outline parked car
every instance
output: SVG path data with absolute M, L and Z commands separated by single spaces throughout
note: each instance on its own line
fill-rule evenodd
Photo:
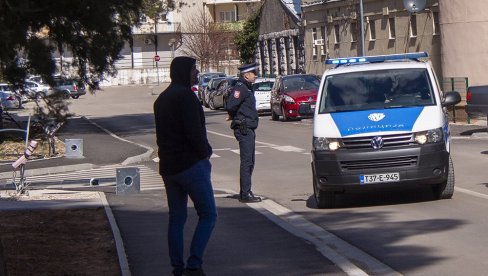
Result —
M 63 96 L 64 94 L 66 98 L 72 97 L 70 98 L 77 99 L 81 96 L 86 94 L 86 91 L 84 85 L 79 81 L 75 79 L 71 79 L 57 78 L 55 81 L 56 85 L 53 89 L 55 94 L 56 93 L 63 93 Z
M 270 100 L 272 120 L 278 120 L 281 115 L 283 122 L 292 119 L 310 118 L 311 114 L 302 114 L 298 111 L 302 105 L 308 105 L 313 111 L 315 107 L 319 84 L 320 86 L 320 80 L 316 75 L 304 74 L 297 74 L 295 75 L 278 76 L 275 80 L 271 93 L 271 100 Z
M 0 99 L 3 106 L 6 109 L 21 108 L 23 103 L 21 95 L 15 92 L 15 91 L 11 85 L 4 83 L 0 83 Z
M 217 85 L 223 80 L 227 78 L 225 77 L 212 77 L 214 78 L 210 79 L 204 91 L 203 98 L 203 104 L 205 107 L 209 107 L 209 95 L 215 91 L 216 91 L 217 87 Z
M 236 77 L 229 77 L 222 79 L 217 85 L 217 87 L 214 92 L 209 95 L 209 108 L 213 110 L 215 110 L 221 108 L 225 108 L 226 104 L 226 100 L 229 94 L 233 89 L 233 88 L 237 82 L 238 78 Z
M 465 110 L 467 114 L 471 117 L 477 117 L 481 116 L 485 117 L 488 113 L 488 85 L 482 85 L 480 86 L 472 86 L 468 87 L 466 98 L 466 103 Z
M 35 98 L 48 96 L 53 94 L 54 93 L 53 88 L 48 85 L 39 83 L 32 81 L 25 81 L 25 89 L 27 93 L 27 97 L 31 98 Z
M 270 101 L 271 97 L 271 91 L 274 83 L 274 79 L 270 78 L 257 78 L 254 84 L 253 85 L 253 89 L 256 100 L 256 108 L 259 114 L 260 113 L 266 113 L 271 111 Z
M 213 77 L 226 77 L 226 75 L 225 73 L 217 72 L 210 72 L 206 73 L 200 73 L 198 79 L 199 77 L 198 88 L 198 97 L 202 105 L 203 103 L 204 105 L 204 93 L 208 83 Z

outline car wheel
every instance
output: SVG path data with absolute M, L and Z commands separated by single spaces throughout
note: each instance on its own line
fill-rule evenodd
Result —
M 448 199 L 452 198 L 454 192 L 455 182 L 454 170 L 452 160 L 450 156 L 449 157 L 448 177 L 447 180 L 443 183 L 441 183 L 433 186 L 433 192 L 436 199 Z
M 211 110 L 215 110 L 215 106 L 214 99 L 213 97 L 209 99 L 209 107 Z
M 275 113 L 273 109 L 271 111 L 271 119 L 274 121 L 278 121 L 279 119 L 279 115 Z
M 286 115 L 286 111 L 284 107 L 284 106 L 281 107 L 282 115 L 282 120 L 283 122 L 288 121 L 288 119 Z
M 74 99 L 77 99 L 81 96 L 76 95 L 78 96 L 70 96 Z
M 335 205 L 335 195 L 333 192 L 329 192 L 323 191 L 318 188 L 315 175 L 313 177 L 313 182 L 314 196 L 317 206 L 317 208 L 321 209 L 328 208 L 333 208 Z

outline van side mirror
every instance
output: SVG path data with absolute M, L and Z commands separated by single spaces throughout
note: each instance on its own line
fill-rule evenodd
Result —
M 456 105 L 457 104 L 460 102 L 461 102 L 461 98 L 460 94 L 456 91 L 445 92 L 445 97 L 442 103 L 442 105 L 443 107 Z

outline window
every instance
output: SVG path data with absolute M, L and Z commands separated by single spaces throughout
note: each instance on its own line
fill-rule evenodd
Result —
M 340 43 L 340 26 L 338 25 L 334 25 L 334 33 L 335 41 L 336 45 L 338 43 Z
M 356 22 L 352 22 L 354 23 L 351 23 L 350 27 L 351 39 L 352 42 L 357 42 L 358 38 L 358 24 Z
M 220 14 L 220 21 L 223 22 L 232 22 L 236 21 L 236 16 L 235 11 L 222 11 L 218 14 Z
M 410 17 L 410 37 L 417 37 L 417 24 L 416 15 L 414 14 L 413 13 Z
M 439 35 L 440 33 L 440 27 L 439 16 L 439 12 L 433 12 L 433 34 L 435 35 Z
M 322 45 L 320 45 L 320 53 L 323 57 L 325 54 L 325 45 L 326 41 L 325 26 L 321 26 L 323 27 L 320 27 L 321 37 L 322 41 Z
M 312 28 L 312 55 L 314 60 L 318 59 L 317 58 L 317 46 L 315 45 L 315 41 L 317 38 L 317 28 Z
M 395 20 L 395 18 L 393 17 L 388 19 L 389 31 L 389 39 L 395 39 L 396 37 Z
M 377 40 L 376 39 L 376 34 L 375 21 L 373 20 L 369 20 L 369 25 L 368 23 L 369 29 L 369 35 L 370 35 L 369 37 L 371 41 Z

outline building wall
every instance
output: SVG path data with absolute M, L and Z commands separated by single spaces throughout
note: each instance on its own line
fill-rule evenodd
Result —
M 256 54 L 255 59 L 259 67 L 259 74 L 263 76 L 270 76 L 294 74 L 303 71 L 304 58 L 303 51 L 303 34 L 299 22 L 299 18 L 289 11 L 283 3 L 279 0 L 267 0 L 263 5 L 261 14 L 259 30 L 259 38 L 256 47 Z
M 426 9 L 412 17 L 416 25 L 416 35 L 412 36 L 409 27 L 410 13 L 404 8 L 402 0 L 387 1 L 383 0 L 366 0 L 362 3 L 364 7 L 365 37 L 365 55 L 378 55 L 411 52 L 428 52 L 437 74 L 442 78 L 442 71 L 440 55 L 440 31 L 434 32 L 434 13 L 439 13 L 438 0 L 428 0 Z M 328 58 L 355 56 L 360 56 L 362 51 L 360 31 L 360 14 L 359 5 L 350 1 L 334 1 L 321 4 L 303 6 L 303 20 L 305 31 L 304 45 L 305 51 L 306 69 L 307 73 L 322 74 L 326 68 L 324 60 Z M 390 37 L 390 23 L 394 23 L 395 37 Z M 324 46 L 313 44 L 317 39 L 323 39 Z M 353 33 L 357 33 L 357 41 L 352 41 Z
M 468 77 L 470 85 L 484 85 L 488 84 L 485 68 L 488 63 L 488 48 L 485 46 L 488 42 L 488 14 L 485 12 L 488 7 L 488 1 L 484 0 L 443 0 L 439 2 L 440 10 L 440 22 L 442 33 L 442 65 L 445 77 Z

